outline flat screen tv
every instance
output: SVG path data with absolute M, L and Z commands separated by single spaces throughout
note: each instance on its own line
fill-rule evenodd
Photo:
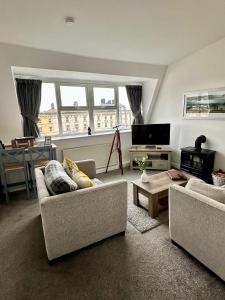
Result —
M 170 124 L 146 124 L 142 125 L 132 125 L 132 144 L 135 145 L 144 145 L 148 146 L 163 145 L 169 145 L 170 143 Z

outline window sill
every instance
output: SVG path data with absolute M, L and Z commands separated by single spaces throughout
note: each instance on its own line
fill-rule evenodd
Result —
M 54 136 L 52 136 L 51 140 L 53 141 L 57 141 L 71 139 L 88 138 L 96 137 L 101 136 L 113 135 L 116 132 L 114 131 L 109 131 L 105 132 L 94 133 L 91 135 L 86 134 L 74 135 Z M 121 135 L 122 134 L 126 133 L 130 133 L 131 131 L 131 129 L 126 129 L 128 130 L 120 130 Z M 42 141 L 46 140 L 42 137 L 43 138 L 39 138 L 38 141 Z

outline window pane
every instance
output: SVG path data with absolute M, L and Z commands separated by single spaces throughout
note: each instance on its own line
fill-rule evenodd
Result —
M 68 134 L 83 133 L 87 133 L 89 124 L 89 116 L 88 111 L 64 111 L 61 113 L 62 123 L 62 128 L 63 134 Z
M 115 95 L 114 88 L 110 88 L 94 87 L 94 106 L 115 106 Z
M 56 100 L 55 87 L 54 83 L 42 83 L 41 102 L 39 117 L 38 127 L 39 127 L 41 137 L 42 136 L 51 135 L 51 136 L 60 134 L 59 133 L 58 119 L 57 112 L 57 107 Z
M 86 92 L 86 88 L 85 87 L 71 86 L 60 86 L 61 100 L 62 107 L 63 106 L 72 106 L 76 107 L 83 106 L 87 106 Z
M 95 110 L 94 113 L 94 123 L 95 131 L 99 131 L 110 130 L 117 124 L 117 114 L 116 110 Z
M 126 89 L 125 87 L 120 87 L 118 88 L 119 98 L 119 124 L 121 125 L 121 129 L 124 128 L 122 129 L 130 128 L 131 125 L 133 121 L 133 118 L 128 99 Z

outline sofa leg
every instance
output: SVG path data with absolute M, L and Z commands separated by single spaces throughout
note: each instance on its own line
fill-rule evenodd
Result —
M 125 231 L 121 232 L 117 235 L 125 236 L 123 235 L 125 235 Z
M 178 248 L 179 248 L 183 250 L 186 250 L 176 242 L 175 241 L 171 239 L 172 244 Z
M 52 259 L 54 260 L 48 260 L 48 265 L 51 266 L 55 264 L 56 260 L 57 259 Z

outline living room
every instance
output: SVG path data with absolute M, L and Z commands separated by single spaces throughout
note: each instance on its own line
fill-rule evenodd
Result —
M 219 0 L 180 1 L 176 0 L 132 2 L 110 1 L 25 1 L 0 1 L 0 138 L 1 142 L 0 261 L 1 270 L 0 287 L 0 299 L 225 299 L 224 270 L 225 241 L 222 227 L 225 222 L 224 174 L 225 168 L 225 144 L 223 140 L 225 79 L 225 25 L 223 19 L 225 4 Z M 170 134 L 161 142 L 157 131 L 157 141 L 152 142 L 145 137 L 140 143 L 140 132 L 135 136 L 135 126 L 149 130 L 148 135 L 154 135 L 155 125 L 166 126 Z M 56 186 L 48 186 L 49 179 L 63 172 L 69 177 L 68 192 L 52 191 Z M 18 167 L 4 177 L 5 171 L 3 158 L 8 152 L 24 156 Z M 50 163 L 40 166 L 41 160 L 36 158 L 44 150 L 48 150 Z M 35 85 L 38 102 L 35 114 L 32 105 L 22 105 L 35 98 L 35 90 L 31 87 Z M 167 172 L 170 168 L 170 176 L 185 176 L 172 181 Z M 155 160 L 163 161 L 163 165 L 154 166 Z M 200 171 L 194 168 L 200 164 L 205 165 Z M 23 190 L 18 189 L 19 181 L 23 181 Z M 110 150 L 115 136 L 115 143 L 110 157 Z M 63 89 L 71 92 L 64 98 Z M 26 147 L 18 143 L 29 143 Z M 187 166 L 187 156 L 191 162 Z M 88 176 L 81 175 L 80 170 Z

